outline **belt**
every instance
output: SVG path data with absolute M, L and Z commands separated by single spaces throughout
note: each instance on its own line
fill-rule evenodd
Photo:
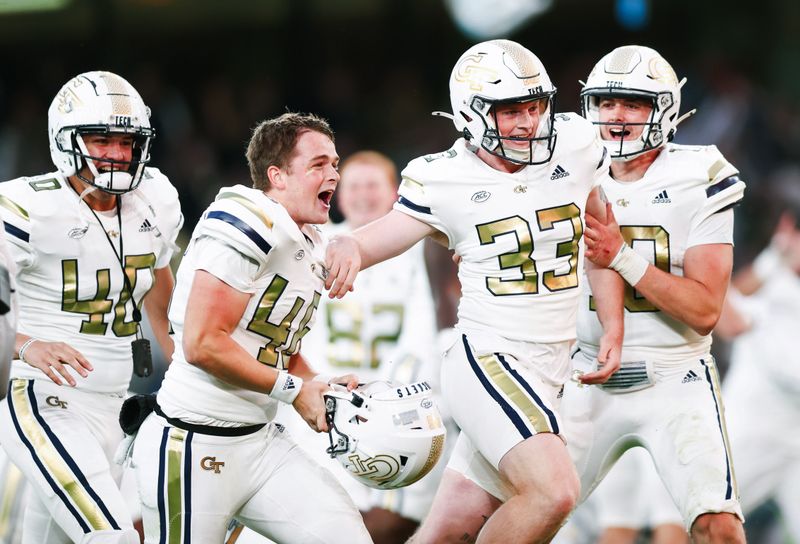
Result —
M 196 433 L 216 436 L 235 437 L 248 435 L 257 432 L 267 425 L 265 423 L 236 427 L 224 427 L 189 423 L 179 419 L 167 416 L 162 410 L 160 406 L 156 403 L 154 409 L 155 413 L 162 417 L 171 425 L 178 428 Z

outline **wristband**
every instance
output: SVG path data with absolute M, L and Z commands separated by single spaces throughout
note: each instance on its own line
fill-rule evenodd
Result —
M 635 286 L 642 278 L 645 274 L 649 265 L 648 261 L 623 242 L 623 244 L 618 253 L 612 261 L 609 266 L 620 274 L 631 286 Z
M 296 376 L 292 375 L 285 371 L 279 371 L 275 382 L 269 396 L 274 399 L 291 405 L 298 395 L 303 384 L 303 380 Z
M 19 359 L 20 360 L 27 363 L 24 358 L 24 353 L 30 345 L 39 340 L 38 338 L 32 337 L 25 342 L 23 344 L 18 351 Z
M 774 246 L 770 245 L 759 254 L 753 262 L 752 270 L 756 277 L 761 283 L 765 283 L 771 276 L 784 266 L 783 260 L 779 251 Z

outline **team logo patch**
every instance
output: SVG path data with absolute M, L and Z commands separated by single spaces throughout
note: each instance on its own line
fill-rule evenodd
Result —
M 625 198 L 621 198 L 616 201 L 617 206 L 626 207 L 630 204 L 630 201 L 623 199 Z
M 217 458 L 213 456 L 206 456 L 201 459 L 200 465 L 203 470 L 212 471 L 216 474 L 218 474 L 221 472 L 221 468 L 225 466 L 225 463 L 221 461 L 217 461 Z
M 45 401 L 49 406 L 55 407 L 59 407 L 63 409 L 67 409 L 68 402 L 60 400 L 57 396 L 48 396 Z
M 527 191 L 527 186 L 523 185 L 518 185 L 514 188 L 514 192 L 518 194 L 526 193 Z
M 71 229 L 68 233 L 68 237 L 75 239 L 79 239 L 83 237 L 89 229 L 88 225 L 84 227 L 78 227 Z
M 476 203 L 480 203 L 484 202 L 490 198 L 491 193 L 487 191 L 478 191 L 472 195 L 471 200 Z

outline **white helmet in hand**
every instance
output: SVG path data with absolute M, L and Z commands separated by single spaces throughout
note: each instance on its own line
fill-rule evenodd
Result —
M 530 51 L 516 42 L 505 40 L 492 40 L 477 44 L 466 51 L 455 64 L 450 79 L 450 94 L 454 124 L 467 140 L 491 153 L 509 161 L 520 164 L 541 164 L 549 161 L 555 148 L 556 136 L 554 125 L 554 99 L 556 91 L 541 61 Z M 512 104 L 542 100 L 543 105 L 538 128 L 532 137 L 525 138 L 502 136 L 498 133 L 494 109 L 499 104 Z M 528 146 L 519 146 L 519 142 L 526 142 Z
M 54 164 L 65 178 L 76 175 L 84 181 L 106 192 L 120 194 L 135 189 L 141 180 L 145 166 L 150 158 L 150 143 L 155 134 L 150 125 L 150 110 L 146 107 L 139 94 L 124 78 L 110 72 L 96 71 L 79 74 L 64 85 L 53 100 L 48 111 L 50 152 Z M 112 169 L 99 171 L 94 161 L 98 159 L 90 155 L 83 138 L 87 134 L 99 134 L 103 135 L 124 134 L 130 136 L 133 142 L 132 158 L 131 162 L 115 161 L 104 157 L 102 162 L 114 165 Z M 81 172 L 86 167 L 90 171 L 91 177 L 84 176 Z
M 394 489 L 412 484 L 430 472 L 439 460 L 443 452 L 446 432 L 440 415 L 432 398 L 431 386 L 426 382 L 402 385 L 377 380 L 349 392 L 339 385 L 325 395 L 327 418 L 331 446 L 327 450 L 352 476 L 365 485 L 378 489 Z
M 643 153 L 664 145 L 674 137 L 679 123 L 693 114 L 693 110 L 679 117 L 681 89 L 687 79 L 679 80 L 670 64 L 655 50 L 642 46 L 631 45 L 617 48 L 602 58 L 595 66 L 584 84 L 581 94 L 582 115 L 596 125 L 599 132 L 602 125 L 615 125 L 625 134 L 634 126 L 644 126 L 640 136 L 632 139 L 623 138 L 617 141 L 603 140 L 613 160 L 629 160 Z M 650 103 L 653 110 L 645 123 L 605 123 L 600 121 L 599 105 L 603 98 L 631 98 L 644 100 Z

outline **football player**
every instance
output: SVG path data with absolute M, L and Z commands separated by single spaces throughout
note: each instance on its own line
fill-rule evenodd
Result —
M 153 134 L 149 119 L 150 112 L 135 89 L 123 78 L 110 72 L 87 72 L 68 81 L 57 94 L 49 109 L 50 151 L 58 171 L 43 175 L 16 179 L 0 184 L 0 211 L 17 271 L 19 318 L 9 395 L 0 408 L 0 441 L 15 465 L 21 470 L 33 490 L 24 521 L 25 542 L 139 542 L 139 538 L 117 484 L 121 468 L 109 462 L 123 435 L 116 420 L 133 371 L 143 375 L 150 372 L 149 350 L 140 337 L 141 306 L 145 308 L 164 353 L 172 353 L 172 342 L 168 335 L 167 307 L 174 281 L 169 265 L 182 219 L 177 193 L 165 175 L 148 165 Z
M 562 387 L 569 376 L 569 350 L 574 338 L 583 262 L 580 247 L 585 209 L 604 215 L 598 183 L 608 172 L 607 153 L 589 122 L 574 114 L 556 114 L 553 109 L 554 88 L 542 63 L 533 53 L 513 41 L 493 40 L 470 47 L 456 63 L 449 82 L 454 124 L 463 135 L 449 150 L 413 160 L 403 171 L 399 199 L 391 213 L 351 234 L 333 238 L 328 251 L 330 297 L 342 297 L 352 286 L 356 272 L 406 251 L 424 237 L 440 233 L 461 258 L 458 275 L 462 285 L 457 340 L 445 354 L 440 378 L 444 400 L 461 432 L 429 513 L 415 538 L 420 542 L 451 542 L 478 538 L 479 542 L 538 542 L 550 539 L 573 507 L 579 493 L 577 475 L 562 438 L 562 423 L 558 411 Z M 599 358 L 606 366 L 583 377 L 586 383 L 602 382 L 616 370 L 622 336 L 622 281 L 613 271 L 594 269 L 591 279 L 603 293 L 598 304 L 608 329 Z
M 301 340 L 313 324 L 325 277 L 324 258 L 325 241 L 317 225 L 327 222 L 331 199 L 339 179 L 337 155 L 329 123 L 313 115 L 289 113 L 260 123 L 254 130 L 246 153 L 254 187 L 236 186 L 223 188 L 199 221 L 180 266 L 169 315 L 176 339 L 175 355 L 158 394 L 154 412 L 144 421 L 136 438 L 132 456 L 141 497 L 146 542 L 221 543 L 232 518 L 279 543 L 371 543 L 357 508 L 332 475 L 313 461 L 273 421 L 279 403 L 290 404 L 315 431 L 327 431 L 323 393 L 329 390 L 328 380 L 313 373 L 299 351 Z M 335 379 L 354 389 L 359 380 L 350 375 Z
M 621 369 L 601 387 L 567 386 L 562 407 L 569 425 L 568 442 L 580 475 L 582 498 L 588 495 L 625 450 L 638 445 L 647 449 L 695 542 L 743 542 L 742 517 L 727 436 L 717 368 L 710 354 L 711 331 L 720 316 L 732 265 L 733 208 L 743 197 L 744 186 L 736 170 L 713 146 L 683 146 L 670 143 L 678 124 L 691 113 L 679 115 L 681 85 L 670 65 L 655 50 L 637 45 L 616 48 L 597 63 L 582 89 L 583 112 L 595 125 L 612 158 L 611 177 L 602 184 L 609 200 L 607 224 L 587 216 L 587 257 L 596 264 L 617 270 L 626 281 L 624 342 Z M 591 371 L 603 336 L 595 305 L 596 288 L 584 293 L 578 320 L 578 348 L 572 359 L 577 371 Z M 626 504 L 613 505 L 625 512 Z
M 725 379 L 724 390 L 728 408 L 730 438 L 742 494 L 742 509 L 746 515 L 770 499 L 774 499 L 779 507 L 785 533 L 796 541 L 800 540 L 800 499 L 798 492 L 800 441 L 796 433 L 785 431 L 794 425 L 800 413 L 798 380 L 800 373 L 795 354 L 794 341 L 800 324 L 800 230 L 795 225 L 795 218 L 786 212 L 779 222 L 769 246 L 762 251 L 753 263 L 735 274 L 726 305 L 716 331 L 728 338 L 734 338 L 731 354 L 732 365 Z
M 436 331 L 433 301 L 424 262 L 422 244 L 417 244 L 411 250 L 365 271 L 357 277 L 354 291 L 341 300 L 322 297 L 318 310 L 320 318 L 303 342 L 303 353 L 323 373 L 357 372 L 362 382 L 386 379 L 408 384 L 434 376 L 438 363 L 435 349 Z M 373 540 L 386 543 L 405 542 L 428 511 L 438 482 L 432 474 L 409 487 L 393 490 L 371 490 L 347 474 L 339 463 L 325 453 L 329 441 L 327 436 L 314 433 L 299 419 L 294 411 L 280 406 L 278 419 L 309 454 L 335 473 L 362 512 Z M 340 169 L 341 179 L 336 193 L 337 203 L 346 221 L 327 230 L 331 234 L 351 231 L 379 218 L 389 212 L 397 198 L 398 172 L 393 162 L 383 154 L 373 151 L 359 151 L 343 161 Z M 456 436 L 451 433 L 448 443 Z

